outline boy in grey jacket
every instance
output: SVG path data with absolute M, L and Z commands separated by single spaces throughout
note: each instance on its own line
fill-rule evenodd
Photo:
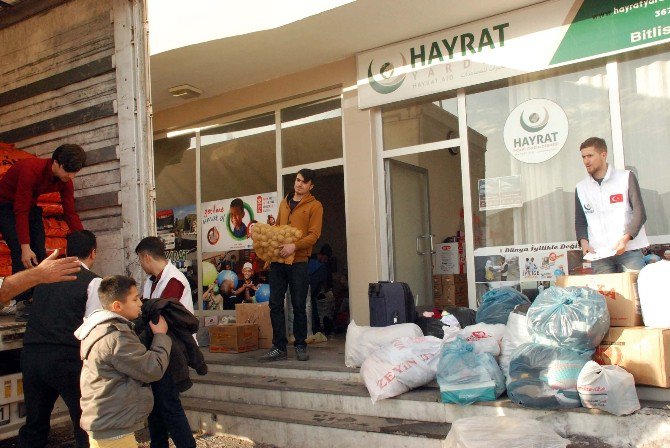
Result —
M 83 367 L 80 379 L 82 416 L 80 422 L 82 428 L 88 432 L 91 448 L 138 448 L 134 432 L 142 428 L 153 406 L 153 396 L 149 383 L 159 380 L 167 369 L 172 340 L 166 335 L 167 324 L 161 315 L 157 324 L 149 323 L 154 335 L 151 347 L 148 351 L 133 331 L 131 320 L 139 317 L 142 303 L 134 279 L 123 276 L 111 276 L 102 280 L 99 289 L 99 296 L 103 309 L 95 312 L 76 330 L 75 335 L 81 342 L 81 356 L 83 360 Z

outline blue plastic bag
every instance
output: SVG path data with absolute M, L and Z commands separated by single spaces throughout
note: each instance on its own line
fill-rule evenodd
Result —
M 579 352 L 564 348 L 531 343 L 526 343 L 518 347 L 512 354 L 509 367 L 509 375 L 507 385 L 507 394 L 513 402 L 524 406 L 547 409 L 580 407 L 581 403 L 577 389 L 577 382 L 579 374 L 586 363 L 591 360 L 594 351 Z
M 503 374 L 493 356 L 487 353 L 476 354 L 472 345 L 459 336 L 457 339 L 444 346 L 437 370 L 437 382 L 440 387 L 442 403 L 470 404 L 479 401 L 493 401 L 505 391 L 505 383 Z
M 561 347 L 579 351 L 593 350 L 597 348 L 610 326 L 610 318 L 605 297 L 593 289 L 572 287 L 565 288 L 551 287 L 541 293 L 535 300 L 529 309 L 527 314 L 528 330 L 534 342 L 541 344 Z
M 517 290 L 510 287 L 503 287 L 490 290 L 482 296 L 481 304 L 478 309 L 476 315 L 476 323 L 499 324 L 506 324 L 510 313 L 512 312 L 517 305 L 530 304 L 528 298 Z

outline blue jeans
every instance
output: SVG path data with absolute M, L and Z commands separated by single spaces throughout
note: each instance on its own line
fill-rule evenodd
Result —
M 192 434 L 189 423 L 186 416 L 179 398 L 179 392 L 170 374 L 166 373 L 160 380 L 151 384 L 154 397 L 154 404 L 153 409 L 148 418 L 151 448 L 168 448 L 169 444 L 168 437 L 172 438 L 174 445 L 178 448 L 196 448 L 196 443 Z
M 294 315 L 293 332 L 295 339 L 295 346 L 306 346 L 307 328 L 306 303 L 309 281 L 307 262 L 300 262 L 289 265 L 275 262 L 271 264 L 269 275 L 270 297 L 269 303 L 271 320 L 273 331 L 273 346 L 285 351 L 287 343 L 284 308 L 284 299 L 287 289 L 290 288 L 290 296 Z
M 591 262 L 592 272 L 596 274 L 618 273 L 632 271 L 640 271 L 645 265 L 641 250 L 631 250 L 618 255 Z

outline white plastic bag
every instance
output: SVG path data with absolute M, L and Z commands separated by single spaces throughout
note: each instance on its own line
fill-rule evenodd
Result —
M 472 344 L 476 353 L 488 353 L 496 357 L 500 354 L 500 347 L 502 339 L 506 326 L 503 324 L 491 324 L 480 323 L 466 327 L 460 331 L 460 335 L 468 342 Z
M 491 448 L 495 447 L 514 448 L 566 448 L 570 441 L 559 436 L 550 425 L 533 419 L 526 419 L 510 417 L 479 417 L 460 418 L 454 422 L 443 444 L 443 448 Z
M 645 266 L 640 272 L 638 278 L 638 291 L 643 319 L 645 326 L 649 327 L 670 328 L 670 299 L 667 286 L 670 275 L 670 261 L 663 260 Z
M 455 340 L 460 333 L 461 331 L 460 327 L 454 327 L 444 326 L 442 327 L 444 332 L 443 340 L 445 343 L 450 342 Z
M 345 366 L 352 368 L 360 367 L 369 355 L 382 346 L 402 337 L 419 337 L 423 336 L 423 332 L 418 325 L 412 323 L 391 325 L 387 327 L 377 327 L 359 326 L 352 320 L 348 326 L 345 345 Z
M 635 387 L 634 376 L 619 366 L 609 365 L 602 366 L 593 361 L 588 361 L 578 376 L 577 388 L 583 407 L 603 410 L 618 416 L 630 414 L 641 408 Z
M 378 400 L 393 397 L 426 384 L 435 379 L 443 341 L 435 337 L 425 336 L 426 337 L 402 338 L 398 339 L 382 347 L 366 358 L 362 366 L 360 372 L 374 404 Z
M 501 345 L 501 354 L 499 362 L 502 370 L 506 378 L 509 377 L 509 366 L 512 353 L 516 348 L 525 343 L 533 342 L 527 328 L 527 316 L 513 312 L 510 314 L 502 340 Z

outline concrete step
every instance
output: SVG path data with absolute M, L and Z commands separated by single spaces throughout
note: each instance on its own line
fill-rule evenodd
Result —
M 367 389 L 359 382 L 279 377 L 268 375 L 239 375 L 215 372 L 202 377 L 193 377 L 194 387 L 182 395 L 196 401 L 209 400 L 247 406 L 283 408 L 292 412 L 297 411 L 342 413 L 360 416 L 388 419 L 420 420 L 429 423 L 442 424 L 452 422 L 460 418 L 479 416 L 483 418 L 506 416 L 537 419 L 551 424 L 558 433 L 567 436 L 597 437 L 616 446 L 644 446 L 639 444 L 645 441 L 658 440 L 670 441 L 670 410 L 667 403 L 644 403 L 644 408 L 632 416 L 618 417 L 598 411 L 581 408 L 562 410 L 541 410 L 522 407 L 505 398 L 492 402 L 479 403 L 469 406 L 463 406 L 441 403 L 439 391 L 434 383 L 429 387 L 420 388 L 391 399 L 382 400 L 372 405 Z M 648 428 L 654 428 L 654 435 L 648 435 Z
M 229 434 L 247 438 L 256 442 L 273 444 L 281 447 L 302 448 L 311 448 L 316 446 L 338 448 L 349 448 L 355 446 L 382 446 L 386 448 L 440 448 L 450 428 L 448 423 L 433 423 L 415 420 L 383 418 L 335 412 L 316 411 L 273 406 L 249 404 L 242 406 L 238 403 L 194 398 L 183 398 L 182 402 L 192 428 L 216 435 Z

